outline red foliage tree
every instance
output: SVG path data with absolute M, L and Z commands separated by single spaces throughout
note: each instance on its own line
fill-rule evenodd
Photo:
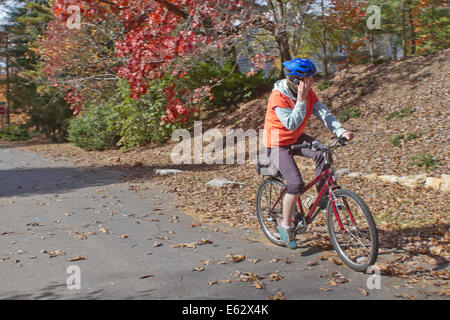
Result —
M 359 47 L 364 46 L 364 38 L 351 39 L 358 34 L 355 32 L 358 28 L 362 20 L 366 15 L 366 11 L 362 10 L 367 5 L 367 1 L 341 0 L 330 0 L 331 13 L 329 17 L 331 24 L 337 33 L 341 33 L 342 43 L 345 47 L 347 52 L 347 64 L 350 62 L 356 62 L 353 54 Z
M 153 79 L 160 78 L 169 71 L 175 76 L 182 77 L 189 68 L 189 61 L 195 61 L 208 53 L 230 45 L 245 38 L 247 26 L 251 25 L 251 21 L 261 21 L 259 17 L 248 10 L 252 6 L 245 6 L 245 0 L 142 0 L 138 1 L 126 0 L 111 0 L 107 1 L 89 0 L 55 0 L 53 9 L 56 16 L 63 21 L 70 17 L 69 7 L 73 5 L 80 5 L 83 21 L 94 23 L 112 15 L 120 21 L 123 27 L 123 34 L 116 42 L 116 51 L 118 56 L 125 59 L 125 63 L 118 70 L 119 76 L 128 80 L 134 98 L 138 98 L 147 91 L 149 82 Z M 188 107 L 177 97 L 176 86 L 170 86 L 165 90 L 168 103 L 166 120 L 175 121 L 179 115 L 186 116 L 189 112 Z M 202 91 L 208 93 L 207 87 Z

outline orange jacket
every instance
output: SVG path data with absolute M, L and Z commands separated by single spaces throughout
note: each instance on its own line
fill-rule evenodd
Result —
M 281 108 L 289 108 L 294 109 L 294 104 L 295 100 L 293 101 L 277 90 L 273 90 L 269 98 L 265 120 L 263 141 L 264 145 L 268 148 L 288 146 L 294 144 L 303 133 L 304 133 L 307 122 L 313 112 L 314 104 L 318 102 L 319 100 L 317 96 L 312 89 L 310 89 L 306 99 L 306 114 L 304 119 L 300 126 L 293 131 L 288 130 L 281 122 L 278 118 L 274 110 L 276 107 Z

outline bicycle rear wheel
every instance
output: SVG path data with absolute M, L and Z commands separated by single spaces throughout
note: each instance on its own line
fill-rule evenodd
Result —
M 362 272 L 366 270 L 369 266 L 375 263 L 378 253 L 378 236 L 376 226 L 370 210 L 361 198 L 353 192 L 348 190 L 341 189 L 334 192 L 337 199 L 334 209 L 331 201 L 328 202 L 327 211 L 327 218 L 328 230 L 333 247 L 344 263 L 354 270 Z M 340 223 L 337 218 L 338 215 Z
M 283 216 L 282 211 L 284 194 L 275 207 L 274 206 L 285 186 L 281 181 L 274 179 L 265 179 L 260 185 L 257 192 L 256 203 L 256 214 L 261 228 L 266 237 L 273 243 L 280 246 L 284 246 L 284 243 L 276 227 L 282 222 Z M 269 210 L 274 207 L 271 215 Z

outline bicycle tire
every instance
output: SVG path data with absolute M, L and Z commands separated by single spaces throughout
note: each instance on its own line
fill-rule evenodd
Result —
M 336 205 L 342 225 L 350 225 L 350 229 L 345 227 L 343 232 L 338 225 L 331 201 L 328 202 L 327 209 L 327 220 L 329 236 L 334 249 L 345 264 L 355 271 L 362 272 L 366 271 L 369 266 L 374 264 L 378 255 L 378 234 L 373 217 L 368 207 L 365 203 L 362 198 L 352 191 L 343 189 L 340 189 L 335 192 L 338 204 Z M 346 245 L 343 240 L 347 237 L 347 245 L 351 240 L 362 247 L 358 250 Z M 367 245 L 362 242 L 363 238 L 371 240 L 365 241 Z M 368 250 L 367 257 L 361 255 Z M 353 223 L 352 219 L 356 222 L 357 226 Z M 360 210 L 355 210 L 356 206 Z M 351 215 L 347 213 L 350 211 Z M 343 200 L 345 198 L 346 202 Z
M 276 228 L 282 219 L 282 204 L 283 198 L 277 205 L 276 212 L 274 215 L 275 217 L 273 221 L 268 221 L 268 213 L 267 208 L 273 205 L 278 198 L 281 191 L 285 186 L 283 182 L 277 179 L 270 178 L 264 180 L 260 185 L 257 191 L 256 204 L 256 213 L 261 229 L 267 238 L 273 243 L 279 246 L 284 246 L 284 243 Z M 263 204 L 263 194 L 269 195 L 269 202 L 265 201 Z M 273 202 L 271 198 L 273 189 L 275 188 L 279 189 L 279 191 L 273 193 Z M 268 188 L 270 189 L 268 194 L 266 190 Z M 271 189 L 271 187 L 275 187 Z

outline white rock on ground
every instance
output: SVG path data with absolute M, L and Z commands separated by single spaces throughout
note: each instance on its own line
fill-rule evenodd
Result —
M 439 178 L 431 177 L 427 177 L 425 184 L 425 187 L 430 188 L 428 189 L 438 190 L 440 189 L 441 181 L 441 179 Z
M 442 174 L 441 177 L 441 181 L 440 190 L 447 193 L 450 193 L 450 175 L 444 174 Z
M 427 178 L 425 174 L 420 174 L 418 175 L 412 175 L 404 176 L 399 178 L 398 181 L 401 185 L 407 186 L 413 188 L 417 187 L 419 184 L 423 184 L 426 180 L 426 178 Z
M 395 183 L 399 181 L 399 177 L 394 175 L 382 175 L 377 178 L 382 181 L 391 183 Z
M 373 180 L 377 178 L 379 176 L 375 173 L 371 173 L 373 174 L 368 174 L 364 176 L 365 178 L 369 180 Z
M 339 176 L 350 173 L 350 169 L 348 168 L 344 168 L 342 169 L 336 170 L 336 172 L 338 175 Z
M 182 170 L 172 169 L 154 169 L 154 173 L 156 174 L 163 175 L 176 174 L 184 172 Z
M 364 174 L 360 172 L 352 172 L 347 175 L 352 178 L 362 177 Z
M 207 184 L 213 187 L 225 187 L 229 185 L 244 185 L 243 183 L 231 181 L 223 178 L 219 178 L 221 179 L 214 179 L 207 182 Z
M 396 183 L 413 188 L 417 187 L 419 185 L 425 184 L 425 188 L 436 190 L 440 190 L 444 192 L 450 193 L 450 175 L 442 174 L 440 178 L 431 177 L 427 177 L 426 174 L 411 175 L 400 177 L 393 175 L 383 175 L 377 176 L 377 173 L 368 174 L 364 174 L 360 172 L 352 172 L 347 175 L 352 178 L 361 177 L 367 178 L 369 180 L 378 179 L 384 182 L 392 183 Z M 346 170 L 345 168 L 340 170 Z

